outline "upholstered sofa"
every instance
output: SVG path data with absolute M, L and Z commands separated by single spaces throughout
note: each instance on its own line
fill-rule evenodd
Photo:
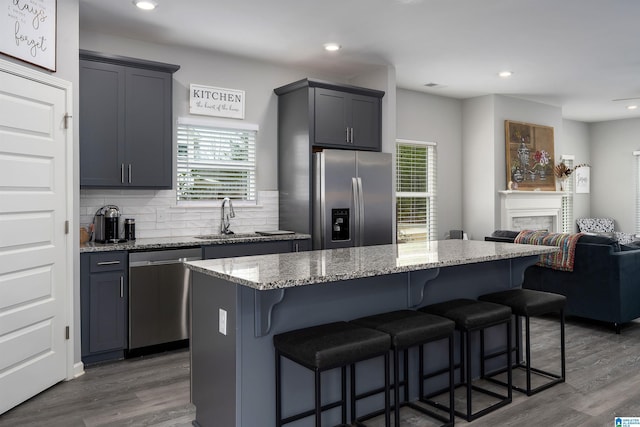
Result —
M 576 222 L 579 232 L 586 233 L 592 233 L 600 235 L 603 235 L 615 238 L 621 244 L 628 244 L 636 240 L 636 234 L 621 232 L 614 230 L 614 220 L 611 218 L 580 218 L 576 220 Z
M 610 323 L 614 326 L 616 333 L 620 333 L 620 325 L 640 317 L 640 245 L 634 244 L 622 245 L 614 238 L 604 236 L 584 234 L 579 238 L 575 247 L 575 258 L 573 271 L 562 271 L 536 265 L 527 268 L 524 275 L 523 288 L 546 291 L 561 294 L 567 297 L 566 315 L 575 316 Z M 484 240 L 493 241 L 513 242 L 518 233 L 517 231 L 498 230 Z

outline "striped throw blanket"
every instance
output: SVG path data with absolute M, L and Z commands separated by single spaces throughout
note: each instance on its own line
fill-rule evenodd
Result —
M 514 238 L 514 243 L 541 245 L 553 246 L 557 246 L 560 250 L 554 253 L 540 255 L 540 259 L 537 265 L 563 271 L 573 271 L 575 256 L 575 247 L 579 238 L 584 234 L 580 233 L 573 234 L 563 233 L 551 233 L 544 231 L 523 230 Z

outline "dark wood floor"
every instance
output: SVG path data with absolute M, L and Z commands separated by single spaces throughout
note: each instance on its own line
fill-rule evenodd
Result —
M 189 363 L 188 352 L 183 350 L 152 357 L 139 358 L 87 368 L 85 375 L 75 380 L 59 384 L 0 416 L 0 426 L 35 426 L 58 427 L 91 426 L 190 426 L 196 411 L 189 401 Z M 512 404 L 469 424 L 477 427 L 514 426 L 568 426 L 613 426 L 615 416 L 640 417 L 640 322 L 634 322 L 624 328 L 621 335 L 615 335 L 609 327 L 569 319 L 567 325 L 567 381 L 530 398 L 515 392 Z M 537 339 L 532 360 L 551 369 L 558 366 L 556 358 L 545 357 L 551 353 L 556 354 L 557 322 L 553 317 L 533 320 L 533 331 Z M 402 425 L 408 427 L 425 427 L 433 425 L 424 421 L 409 409 L 403 409 Z M 373 420 L 372 427 L 382 427 L 382 420 Z M 456 425 L 469 425 L 457 417 Z M 265 421 L 265 425 L 244 427 L 269 427 L 272 423 Z

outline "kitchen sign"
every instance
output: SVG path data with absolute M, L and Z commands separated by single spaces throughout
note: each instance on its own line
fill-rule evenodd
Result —
M 52 71 L 56 71 L 56 0 L 0 0 L 0 40 L 0 52 L 13 57 Z
M 240 119 L 244 119 L 245 109 L 245 92 L 241 90 L 230 89 L 197 85 L 192 83 L 190 86 L 190 113 L 195 114 Z

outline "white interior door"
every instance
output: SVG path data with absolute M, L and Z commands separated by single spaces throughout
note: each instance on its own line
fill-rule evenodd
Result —
M 67 377 L 67 347 L 65 339 L 66 316 L 71 275 L 67 270 L 68 244 L 65 232 L 65 222 L 67 218 L 67 166 L 65 116 L 67 109 L 67 94 L 64 89 L 10 72 L 7 63 L 0 62 L 0 414 Z

